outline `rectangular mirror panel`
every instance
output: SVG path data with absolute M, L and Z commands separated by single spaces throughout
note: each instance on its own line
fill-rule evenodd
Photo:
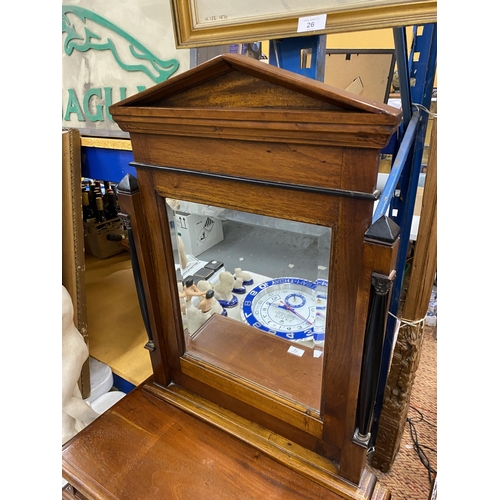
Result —
M 280 219 L 179 200 L 166 199 L 166 204 L 175 263 L 187 356 L 200 360 L 290 400 L 319 411 L 325 330 L 327 277 L 330 254 L 331 229 L 326 227 Z

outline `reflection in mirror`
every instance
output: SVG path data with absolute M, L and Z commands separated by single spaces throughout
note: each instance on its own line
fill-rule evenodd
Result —
M 186 355 L 213 365 L 219 369 L 234 374 L 252 384 L 276 392 L 282 397 L 318 410 L 321 390 L 322 357 L 325 334 L 326 307 L 331 234 L 330 228 L 167 198 L 166 202 L 177 276 L 177 281 L 186 347 Z

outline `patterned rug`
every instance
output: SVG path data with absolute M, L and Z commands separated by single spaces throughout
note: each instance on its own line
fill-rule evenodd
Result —
M 437 471 L 437 327 L 425 326 L 421 356 L 410 398 L 410 407 L 406 424 L 399 451 L 389 472 L 385 473 L 368 465 L 368 469 L 374 473 L 382 484 L 392 492 L 391 500 L 428 500 L 431 492 L 433 479 L 437 475 L 432 471 Z

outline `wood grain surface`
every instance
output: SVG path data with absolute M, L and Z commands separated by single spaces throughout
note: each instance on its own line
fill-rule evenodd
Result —
M 254 500 L 287 498 L 291 500 L 322 499 L 340 500 L 342 497 L 280 464 L 246 444 L 137 388 L 81 432 L 63 448 L 63 477 L 88 499 L 145 500 L 163 498 L 185 500 L 215 499 L 220 500 L 249 499 Z

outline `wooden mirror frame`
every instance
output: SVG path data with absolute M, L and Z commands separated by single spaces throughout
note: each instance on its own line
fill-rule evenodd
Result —
M 355 484 L 362 482 L 367 442 L 356 439 L 358 402 L 368 309 L 373 293 L 373 273 L 391 280 L 397 247 L 397 236 L 388 240 L 374 231 L 370 232 L 380 151 L 387 143 L 401 120 L 400 111 L 242 56 L 225 54 L 111 107 L 113 118 L 131 137 L 137 178 L 126 176 L 118 187 L 120 206 L 134 234 L 145 294 L 153 345 L 151 349 L 154 383 L 149 389 L 151 393 L 222 428 L 280 460 L 309 471 L 326 483 L 339 476 Z M 329 227 L 332 231 L 320 409 L 315 411 L 186 354 L 173 254 L 165 198 L 189 201 Z M 206 323 L 208 329 L 246 329 L 251 327 L 215 316 Z M 270 91 L 274 108 L 263 107 Z M 270 202 L 262 205 L 263 195 Z

